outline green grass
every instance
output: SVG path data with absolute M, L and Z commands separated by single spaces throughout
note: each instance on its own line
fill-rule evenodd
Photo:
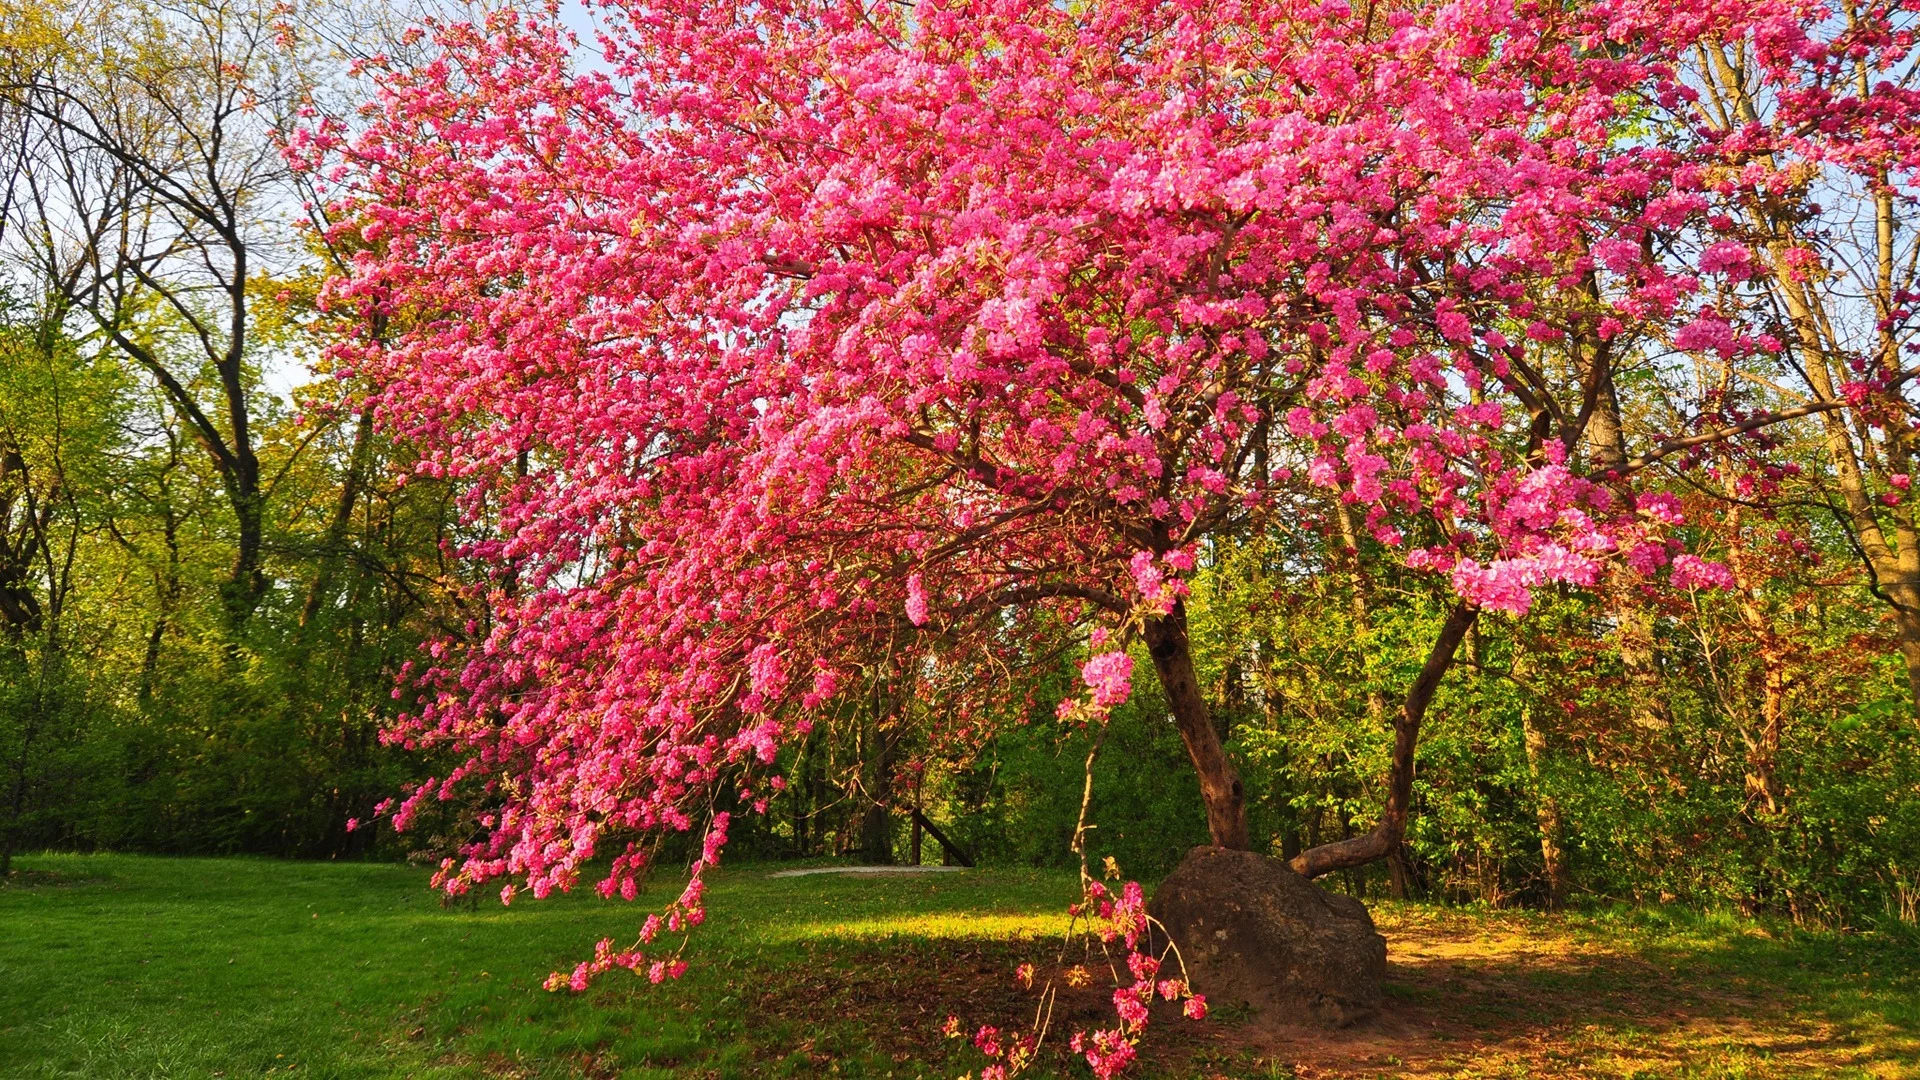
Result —
M 630 941 L 648 901 L 672 895 L 660 885 L 638 905 L 601 901 L 585 889 L 543 902 L 524 897 L 508 909 L 485 897 L 474 909 L 442 908 L 419 869 L 390 865 L 99 856 L 41 856 L 21 865 L 66 876 L 73 883 L 0 889 L 0 1077 L 462 1077 L 480 1075 L 666 1077 L 698 1074 L 753 1075 L 784 1049 L 805 1046 L 796 1067 L 828 1047 L 842 1070 L 855 1075 L 915 1075 L 915 1069 L 876 1051 L 851 1020 L 823 1012 L 816 1025 L 746 1014 L 741 998 L 768 985 L 768 971 L 785 987 L 806 987 L 862 953 L 923 950 L 947 943 L 1053 933 L 1073 882 L 1061 875 L 990 872 L 878 880 L 825 875 L 769 880 L 764 869 L 717 873 L 709 897 L 710 920 L 687 949 L 693 968 L 680 983 L 656 988 L 616 970 L 582 996 L 539 989 L 547 972 L 590 954 L 600 936 Z
M 1072 876 L 993 870 L 915 878 L 767 877 L 767 867 L 739 867 L 714 875 L 708 924 L 692 937 L 687 978 L 658 988 L 616 970 L 582 996 L 539 989 L 547 973 L 587 954 L 600 936 L 629 940 L 641 914 L 676 890 L 664 882 L 638 905 L 602 902 L 590 894 L 443 909 L 417 867 L 50 854 L 23 860 L 26 868 L 59 883 L 0 887 L 0 1077 L 580 1077 L 649 1080 L 776 1076 L 955 1077 L 984 1063 L 964 1043 L 939 1037 L 945 1015 L 1015 1026 L 1031 999 L 1013 987 L 1013 964 L 1052 956 Z M 1376 911 L 1393 949 L 1388 1025 L 1337 1035 L 1276 1034 L 1230 1002 L 1207 1024 L 1155 1024 L 1142 1077 L 1377 1076 L 1920 1076 L 1920 939 L 1911 934 L 1807 934 L 1728 917 L 1645 911 L 1556 916 L 1387 904 Z M 1088 1075 L 1060 1057 L 1034 1077 Z M 1055 1031 L 1101 1017 L 1096 999 Z

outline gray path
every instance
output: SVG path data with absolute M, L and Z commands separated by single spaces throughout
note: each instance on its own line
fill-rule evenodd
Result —
M 841 866 L 808 868 L 778 871 L 768 875 L 774 878 L 782 878 L 821 874 L 859 874 L 864 875 L 962 872 L 964 867 L 923 865 L 919 866 L 885 865 L 868 866 Z

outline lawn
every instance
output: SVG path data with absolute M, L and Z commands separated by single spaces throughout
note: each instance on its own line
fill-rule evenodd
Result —
M 768 868 L 743 867 L 715 875 L 710 920 L 687 949 L 693 968 L 682 982 L 654 988 L 618 970 L 583 996 L 539 990 L 546 973 L 584 955 L 600 936 L 630 937 L 640 911 L 587 895 L 443 909 L 418 868 L 390 865 L 61 855 L 24 860 L 37 884 L 0 887 L 0 1077 L 753 1077 L 758 1076 L 955 1077 L 982 1064 L 969 1048 L 938 1033 L 944 1017 L 1014 1025 L 1032 1002 L 1011 977 L 1016 962 L 1054 958 L 1070 875 L 999 870 L 910 878 L 768 877 Z M 1920 1076 L 1920 937 L 1796 932 L 1774 925 L 1669 912 L 1600 912 L 1566 917 L 1383 904 L 1376 914 L 1391 943 L 1390 1008 L 1378 1023 L 1332 1035 L 1287 1030 L 1223 1002 L 1208 1022 L 1157 1025 L 1142 1076 Z M 1060 1056 L 1038 1075 L 1086 1076 Z M 1098 1003 L 1081 1001 L 1064 1015 L 1097 1018 Z

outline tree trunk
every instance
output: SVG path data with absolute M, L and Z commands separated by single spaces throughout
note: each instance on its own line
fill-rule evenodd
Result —
M 181 557 L 178 539 L 178 524 L 169 502 L 165 507 L 164 536 L 168 557 L 167 570 L 155 581 L 156 613 L 154 625 L 149 633 L 137 684 L 137 699 L 143 706 L 151 703 L 163 645 L 170 628 L 172 617 L 183 592 L 181 576 Z M 163 499 L 167 489 L 163 486 Z
M 1563 831 L 1561 812 L 1556 799 L 1544 791 L 1545 766 L 1548 750 L 1545 733 L 1534 720 L 1533 707 L 1530 703 L 1521 709 L 1524 744 L 1529 773 L 1535 790 L 1535 814 L 1548 889 L 1547 904 L 1549 910 L 1558 910 L 1565 906 L 1568 892 L 1568 878 L 1560 841 Z
M 1745 546 L 1742 508 L 1735 503 L 1727 512 L 1728 562 L 1735 581 L 1738 612 L 1749 633 L 1754 637 L 1761 673 L 1760 728 L 1756 731 L 1743 719 L 1739 726 L 1747 746 L 1745 784 L 1748 805 L 1760 804 L 1768 817 L 1780 813 L 1784 791 L 1776 775 L 1777 759 L 1784 723 L 1788 681 L 1784 643 L 1775 629 L 1773 616 L 1762 604 L 1754 569 Z M 1744 701 L 1733 707 L 1737 713 L 1745 713 Z M 1730 462 L 1723 458 L 1723 468 L 1730 468 Z
M 1638 726 L 1660 730 L 1668 725 L 1662 710 L 1654 648 L 1654 624 L 1652 615 L 1616 590 L 1607 597 L 1608 612 L 1617 626 L 1615 637 L 1625 674 L 1632 717 Z M 1624 425 L 1612 371 L 1610 345 L 1596 336 L 1582 341 L 1583 348 L 1591 353 L 1592 361 L 1583 379 L 1583 393 L 1593 404 L 1584 432 L 1590 470 L 1602 478 L 1622 478 L 1628 460 Z M 1593 273 L 1589 271 L 1583 288 L 1597 304 L 1601 293 Z M 1616 479 L 1616 491 L 1630 503 L 1632 496 L 1622 479 Z
M 1387 856 L 1389 872 L 1389 888 L 1391 897 L 1397 900 L 1406 900 L 1412 895 L 1412 873 L 1407 861 L 1403 846 L 1396 846 Z
M 1144 638 L 1180 734 L 1198 775 L 1213 845 L 1238 850 L 1250 849 L 1243 784 L 1226 755 L 1198 683 L 1192 661 L 1186 613 L 1183 602 L 1177 602 L 1167 615 L 1146 621 Z
M 1395 719 L 1395 737 L 1387 803 L 1379 824 L 1367 834 L 1311 848 L 1290 861 L 1294 870 L 1310 878 L 1375 861 L 1396 850 L 1403 839 L 1411 803 L 1415 750 L 1421 721 L 1444 674 L 1451 665 L 1460 644 L 1477 619 L 1479 609 L 1460 600 L 1452 609 L 1419 675 L 1415 678 Z
M 1833 508 L 1869 575 L 1875 596 L 1892 606 L 1909 677 L 1912 715 L 1920 723 L 1920 530 L 1916 529 L 1913 503 L 1880 508 L 1870 491 L 1869 472 L 1883 485 L 1886 473 L 1900 470 L 1875 466 L 1871 457 L 1863 462 L 1845 412 L 1836 409 L 1820 415 L 1842 505 Z M 1755 225 L 1773 234 L 1766 247 L 1775 272 L 1775 289 L 1787 313 L 1800 354 L 1800 364 L 1815 403 L 1829 404 L 1841 401 L 1838 387 L 1849 375 L 1822 332 L 1827 319 L 1819 293 L 1787 272 L 1787 256 L 1794 247 L 1788 231 L 1757 215 Z M 1891 438 L 1887 454 L 1906 461 L 1910 451 L 1903 439 Z M 1890 310 L 1893 296 L 1879 298 Z M 1882 515 L 1891 521 L 1892 529 L 1882 527 Z
M 894 757 L 898 735 L 897 730 L 891 733 L 887 730 L 895 724 L 904 697 L 896 674 L 884 694 L 876 692 L 875 713 L 867 763 L 868 777 L 865 785 L 868 801 L 862 821 L 861 844 L 864 858 L 873 865 L 889 865 L 893 863 L 891 802 L 893 795 Z
M 347 470 L 328 527 L 320 564 L 311 583 L 299 619 L 295 642 L 302 645 L 329 592 L 346 548 L 346 540 L 368 467 L 371 451 L 373 427 L 372 407 L 362 407 L 357 422 Z
M 957 865 L 970 868 L 975 865 L 971 856 L 919 810 L 914 808 L 909 812 L 917 829 L 922 829 L 936 841 L 943 851 L 943 865 Z

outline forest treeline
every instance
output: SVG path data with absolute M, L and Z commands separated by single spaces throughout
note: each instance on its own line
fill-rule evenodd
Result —
M 411 450 L 362 404 L 367 387 L 329 370 L 327 346 L 340 334 L 381 335 L 319 305 L 320 284 L 354 255 L 327 243 L 305 177 L 289 168 L 279 146 L 312 103 L 351 93 L 355 51 L 407 48 L 407 37 L 343 7 L 305 18 L 245 0 L 99 4 L 7 0 L 0 29 L 0 119 L 8 129 L 0 361 L 0 854 L 54 848 L 335 857 L 437 852 L 464 839 L 461 814 L 428 815 L 406 836 L 346 824 L 445 763 L 380 743 L 381 727 L 407 705 L 400 670 L 434 639 L 474 634 L 489 590 L 515 587 L 457 556 L 490 529 L 487 512 L 415 468 Z M 1775 467 L 1757 483 L 1707 446 L 1655 466 L 1685 509 L 1687 549 L 1730 568 L 1732 588 L 1657 591 L 1618 575 L 1600 590 L 1544 589 L 1528 616 L 1482 615 L 1427 714 L 1407 842 L 1383 864 L 1333 876 L 1349 891 L 1542 906 L 1612 899 L 1732 906 L 1831 925 L 1920 917 L 1920 535 L 1908 500 L 1911 430 L 1844 429 L 1814 414 L 1769 429 Z M 1448 614 L 1445 582 L 1404 568 L 1331 492 L 1318 506 L 1202 549 L 1188 605 L 1197 671 L 1219 733 L 1246 784 L 1253 842 L 1283 856 L 1369 830 L 1381 812 L 1397 704 Z M 782 759 L 786 791 L 736 825 L 733 854 L 1069 863 L 1089 734 L 1056 720 L 1055 704 L 1075 692 L 1073 657 L 1005 704 L 1028 719 L 985 741 L 927 738 L 903 714 L 941 711 L 943 701 L 850 702 Z M 1117 711 L 1093 784 L 1094 850 L 1140 876 L 1162 872 L 1209 833 L 1194 774 L 1142 654 L 1138 693 Z M 1665 444 L 1699 418 L 1673 414 L 1673 381 L 1712 386 L 1725 370 L 1650 361 L 1615 374 L 1596 433 L 1626 450 Z

